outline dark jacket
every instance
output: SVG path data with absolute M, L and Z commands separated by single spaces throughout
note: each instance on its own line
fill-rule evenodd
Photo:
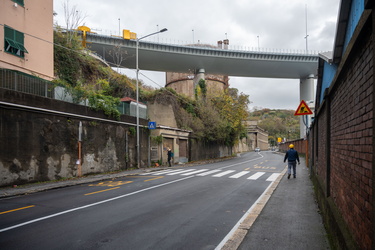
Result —
M 298 152 L 294 149 L 293 148 L 289 149 L 286 153 L 284 159 L 284 163 L 288 158 L 288 162 L 293 162 L 298 161 L 298 163 L 300 162 Z
M 172 160 L 171 159 L 173 155 L 172 151 L 170 150 L 167 152 L 168 160 Z

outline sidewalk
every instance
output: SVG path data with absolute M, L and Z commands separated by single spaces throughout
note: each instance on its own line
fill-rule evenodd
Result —
M 297 165 L 297 178 L 293 179 L 293 174 L 289 180 L 286 173 L 282 178 L 265 206 L 256 220 L 248 230 L 246 235 L 239 247 L 238 250 L 277 249 L 303 249 L 307 250 L 312 249 L 330 249 L 326 233 L 318 207 L 315 201 L 313 187 L 312 183 L 309 176 L 309 170 L 305 165 L 303 157 L 300 165 Z

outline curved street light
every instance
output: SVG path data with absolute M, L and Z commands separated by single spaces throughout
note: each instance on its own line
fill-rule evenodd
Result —
M 140 166 L 140 152 L 139 133 L 139 56 L 138 52 L 139 48 L 139 41 L 150 36 L 161 33 L 167 31 L 167 30 L 168 29 L 164 28 L 158 31 L 136 39 L 136 100 L 137 104 L 136 111 L 136 124 L 137 142 L 136 146 L 137 150 L 137 167 L 139 170 Z

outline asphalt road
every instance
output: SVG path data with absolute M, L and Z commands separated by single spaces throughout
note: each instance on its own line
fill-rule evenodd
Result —
M 285 167 L 281 156 L 272 152 L 250 152 L 236 158 L 222 162 L 191 167 L 174 167 L 167 170 L 130 176 L 123 178 L 54 190 L 25 196 L 9 198 L 0 200 L 0 249 L 140 249 L 214 249 L 221 245 L 230 235 L 233 229 Z

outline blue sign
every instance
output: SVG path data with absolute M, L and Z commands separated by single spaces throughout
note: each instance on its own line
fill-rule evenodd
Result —
M 149 122 L 148 124 L 148 128 L 151 129 L 156 129 L 156 122 Z

